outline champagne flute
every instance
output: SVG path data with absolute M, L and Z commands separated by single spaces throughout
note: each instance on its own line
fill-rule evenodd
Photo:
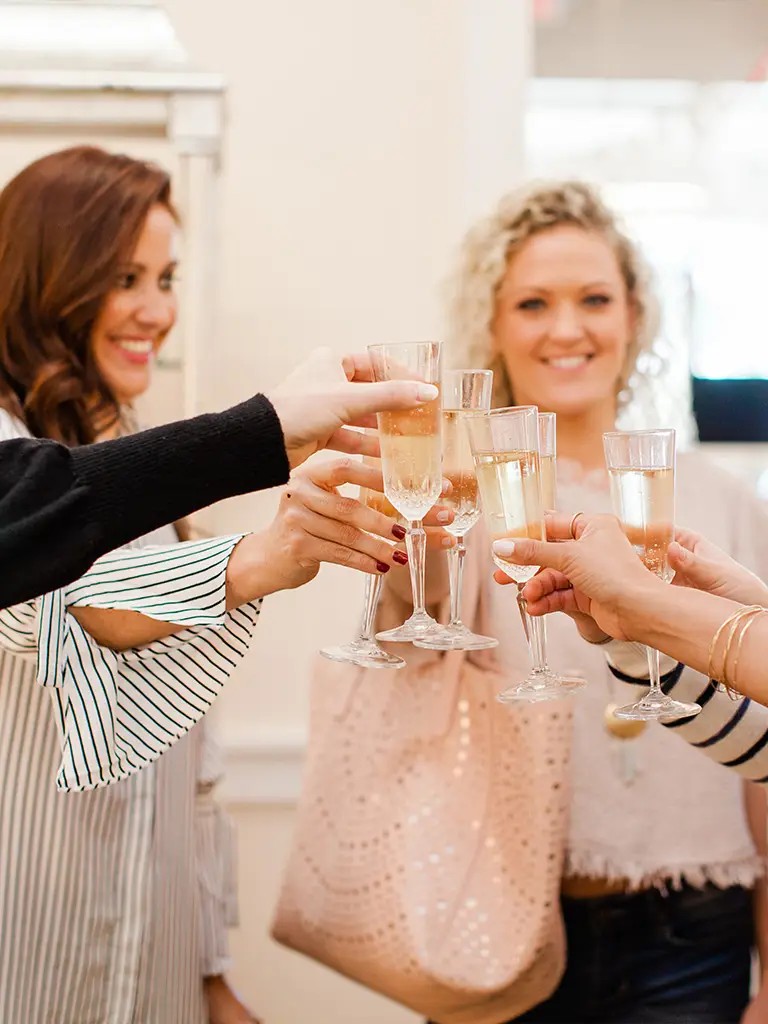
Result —
M 667 583 L 673 576 L 667 558 L 668 547 L 674 537 L 675 463 L 675 430 L 668 429 L 604 433 L 603 438 L 614 514 L 618 517 L 627 536 L 647 568 Z M 646 646 L 651 690 L 638 702 L 621 708 L 613 712 L 616 718 L 635 720 L 675 719 L 695 715 L 702 709 L 698 704 L 678 701 L 663 693 L 660 682 L 659 652 Z
M 406 539 L 414 607 L 412 615 L 400 627 L 376 634 L 379 640 L 405 642 L 423 638 L 439 625 L 427 612 L 425 604 L 425 559 L 426 537 L 422 519 L 441 495 L 442 488 L 441 447 L 441 402 L 439 397 L 411 411 L 378 413 L 378 421 L 385 496 L 408 523 Z M 434 342 L 373 345 L 368 347 L 375 381 L 404 379 L 424 381 L 440 386 L 441 345 Z
M 457 545 L 448 551 L 450 578 L 450 597 L 451 615 L 449 624 L 432 631 L 427 637 L 414 641 L 415 646 L 438 650 L 476 650 L 497 647 L 498 639 L 474 633 L 461 620 L 461 607 L 463 566 L 466 549 L 464 539 L 466 535 L 479 519 L 481 512 L 477 480 L 465 420 L 475 412 L 490 410 L 493 375 L 491 370 L 457 370 L 444 372 L 442 383 L 443 415 L 443 478 L 450 480 L 452 491 L 441 500 L 454 511 L 454 522 L 445 528 L 457 538 Z
M 538 412 L 537 419 L 539 458 L 539 483 L 541 495 L 542 512 L 556 509 L 556 414 Z M 547 641 L 546 622 L 543 617 L 534 620 L 529 616 L 525 600 L 522 595 L 522 585 L 518 587 L 518 607 L 527 641 L 534 651 L 540 651 L 540 666 L 545 672 L 549 672 L 546 654 Z M 563 682 L 567 691 L 571 693 L 587 683 L 579 677 L 570 676 Z M 552 676 L 552 697 L 561 696 L 562 685 Z M 504 699 L 520 699 L 514 695 L 518 692 L 514 687 L 509 691 L 505 691 Z M 545 678 L 541 675 L 540 681 L 545 683 Z
M 329 660 L 351 663 L 367 668 L 396 669 L 404 667 L 406 663 L 402 658 L 387 652 L 378 644 L 373 634 L 375 616 L 381 594 L 383 583 L 383 575 L 366 574 L 365 579 L 364 604 L 360 625 L 357 636 L 347 644 L 329 647 L 321 649 L 320 654 Z M 361 487 L 360 502 L 374 510 L 397 520 L 398 514 L 383 494 Z M 377 460 L 365 458 L 364 462 L 372 463 Z
M 527 538 L 542 540 L 545 536 L 540 470 L 538 411 L 534 405 L 495 410 L 468 418 L 467 423 L 485 517 L 491 541 L 509 538 Z M 585 685 L 585 680 L 579 677 L 566 677 L 552 671 L 547 664 L 546 633 L 542 618 L 529 618 L 525 615 L 524 622 L 533 664 L 532 670 L 522 682 L 512 685 L 497 696 L 501 702 L 520 700 L 536 701 L 554 699 L 569 695 Z M 497 566 L 521 587 L 538 571 L 538 566 L 519 566 L 505 560 L 494 551 L 493 558 Z

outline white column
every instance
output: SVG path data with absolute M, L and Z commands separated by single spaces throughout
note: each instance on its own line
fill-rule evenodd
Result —
M 222 124 L 222 101 L 218 94 L 182 94 L 175 95 L 171 102 L 169 134 L 179 155 L 179 169 L 174 189 L 182 222 L 180 237 L 181 259 L 180 315 L 171 350 L 163 355 L 167 362 L 180 362 L 183 374 L 182 401 L 184 417 L 192 416 L 201 411 L 206 396 L 199 380 L 206 361 L 205 349 L 216 345 L 217 321 L 216 313 L 217 293 L 216 288 L 220 238 L 218 186 Z

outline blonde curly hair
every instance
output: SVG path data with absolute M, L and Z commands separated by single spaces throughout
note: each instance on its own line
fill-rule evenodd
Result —
M 509 193 L 502 198 L 493 214 L 470 229 L 464 240 L 457 269 L 449 281 L 447 346 L 450 364 L 457 367 L 481 367 L 494 369 L 494 406 L 506 406 L 512 403 L 512 388 L 502 356 L 494 351 L 492 329 L 497 293 L 508 267 L 510 258 L 534 235 L 560 225 L 574 225 L 603 236 L 614 249 L 630 302 L 635 309 L 635 329 L 618 383 L 617 394 L 619 405 L 625 404 L 645 373 L 642 357 L 651 355 L 659 326 L 659 306 L 652 288 L 650 271 L 637 248 L 622 229 L 616 216 L 603 201 L 597 190 L 582 181 L 564 181 L 549 183 L 537 182 Z

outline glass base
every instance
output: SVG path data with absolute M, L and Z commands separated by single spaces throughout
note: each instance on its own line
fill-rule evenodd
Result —
M 646 721 L 661 719 L 676 719 L 695 716 L 701 711 L 701 706 L 695 703 L 682 702 L 665 695 L 653 696 L 649 694 L 635 704 L 627 705 L 615 710 L 614 716 L 620 719 Z
M 462 623 L 437 628 L 423 639 L 414 640 L 414 646 L 428 649 L 446 651 L 477 650 L 488 649 L 498 646 L 499 641 L 494 638 L 473 633 L 469 628 Z
M 518 701 L 536 702 L 562 699 L 570 696 L 586 686 L 586 680 L 580 676 L 565 676 L 549 671 L 533 671 L 521 682 L 509 687 L 497 695 L 497 700 L 501 703 L 510 703 Z
M 381 648 L 374 641 L 356 640 L 348 644 L 325 648 L 320 651 L 321 656 L 333 661 L 352 663 L 364 668 L 398 669 L 402 668 L 407 664 L 402 658 L 388 653 Z
M 376 634 L 376 640 L 391 642 L 412 642 L 419 639 L 426 639 L 431 632 L 444 628 L 426 612 L 414 612 L 401 626 Z

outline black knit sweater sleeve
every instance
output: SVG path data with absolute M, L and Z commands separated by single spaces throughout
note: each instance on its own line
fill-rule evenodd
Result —
M 22 438 L 0 442 L 0 607 L 6 607 L 65 585 L 83 574 L 99 556 L 150 531 L 225 498 L 282 484 L 288 479 L 289 467 L 280 420 L 266 397 L 259 395 L 223 413 L 203 415 L 108 442 L 71 449 L 51 441 Z

